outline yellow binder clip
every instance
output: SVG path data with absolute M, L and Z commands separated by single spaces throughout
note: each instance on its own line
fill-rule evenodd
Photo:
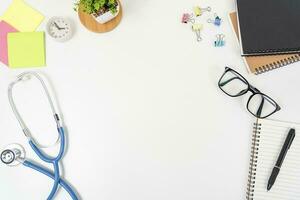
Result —
M 211 7 L 204 8 L 198 7 L 200 6 L 195 6 L 194 9 L 194 13 L 196 17 L 200 16 L 205 12 L 210 12 L 211 11 Z
M 201 33 L 202 28 L 203 30 L 203 25 L 201 24 L 193 24 L 192 27 L 193 33 L 194 31 L 197 37 L 197 41 L 200 42 L 202 40 Z

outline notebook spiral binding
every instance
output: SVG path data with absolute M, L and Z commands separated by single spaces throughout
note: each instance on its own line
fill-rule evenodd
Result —
M 255 69 L 255 74 L 258 75 L 275 69 L 291 64 L 295 62 L 296 62 L 300 61 L 300 54 L 296 55 L 290 57 L 286 59 L 285 59 L 275 62 L 265 65 Z
M 246 197 L 247 195 L 247 200 L 253 200 L 254 190 L 256 176 L 257 164 L 258 155 L 259 145 L 261 130 L 261 124 L 259 123 L 254 123 L 253 129 L 252 140 L 251 155 L 249 169 L 248 182 L 247 186 L 247 190 Z

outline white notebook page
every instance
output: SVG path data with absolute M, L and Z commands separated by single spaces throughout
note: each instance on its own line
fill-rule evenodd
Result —
M 258 124 L 262 124 L 261 125 L 257 163 L 257 171 L 255 177 L 255 183 L 253 195 L 253 200 L 300 200 L 300 124 L 283 122 L 268 120 L 258 120 Z M 274 185 L 273 186 L 270 191 L 267 191 L 267 183 L 272 171 L 290 128 L 295 128 L 296 132 L 295 138 L 287 154 L 283 163 L 279 174 Z

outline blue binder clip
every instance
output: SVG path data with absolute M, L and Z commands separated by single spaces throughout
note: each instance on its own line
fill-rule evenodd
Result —
M 222 21 L 220 17 L 215 13 L 215 18 L 213 19 L 208 19 L 207 21 L 208 23 L 212 23 L 217 26 L 220 26 L 221 25 L 221 21 Z
M 216 37 L 217 38 L 215 42 L 214 41 L 214 46 L 217 47 L 221 47 L 225 46 L 225 39 L 224 41 L 225 35 L 223 34 L 217 34 Z

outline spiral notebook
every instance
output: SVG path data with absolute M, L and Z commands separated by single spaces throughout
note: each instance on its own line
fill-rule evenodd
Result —
M 251 156 L 250 160 L 247 190 L 247 200 L 300 200 L 300 124 L 262 119 L 258 119 L 254 125 L 252 140 Z M 267 191 L 267 183 L 287 135 L 290 128 L 296 128 L 296 136 L 289 150 L 281 167 L 281 169 L 275 183 L 270 191 Z
M 243 57 L 244 61 L 247 66 L 248 70 L 249 71 L 254 74 L 259 74 L 270 71 L 274 69 L 294 63 L 300 61 L 300 54 L 285 54 L 283 55 L 279 55 L 259 56 Z M 229 15 L 232 26 L 237 37 L 239 40 L 238 27 L 238 23 L 236 11 L 229 14 Z

